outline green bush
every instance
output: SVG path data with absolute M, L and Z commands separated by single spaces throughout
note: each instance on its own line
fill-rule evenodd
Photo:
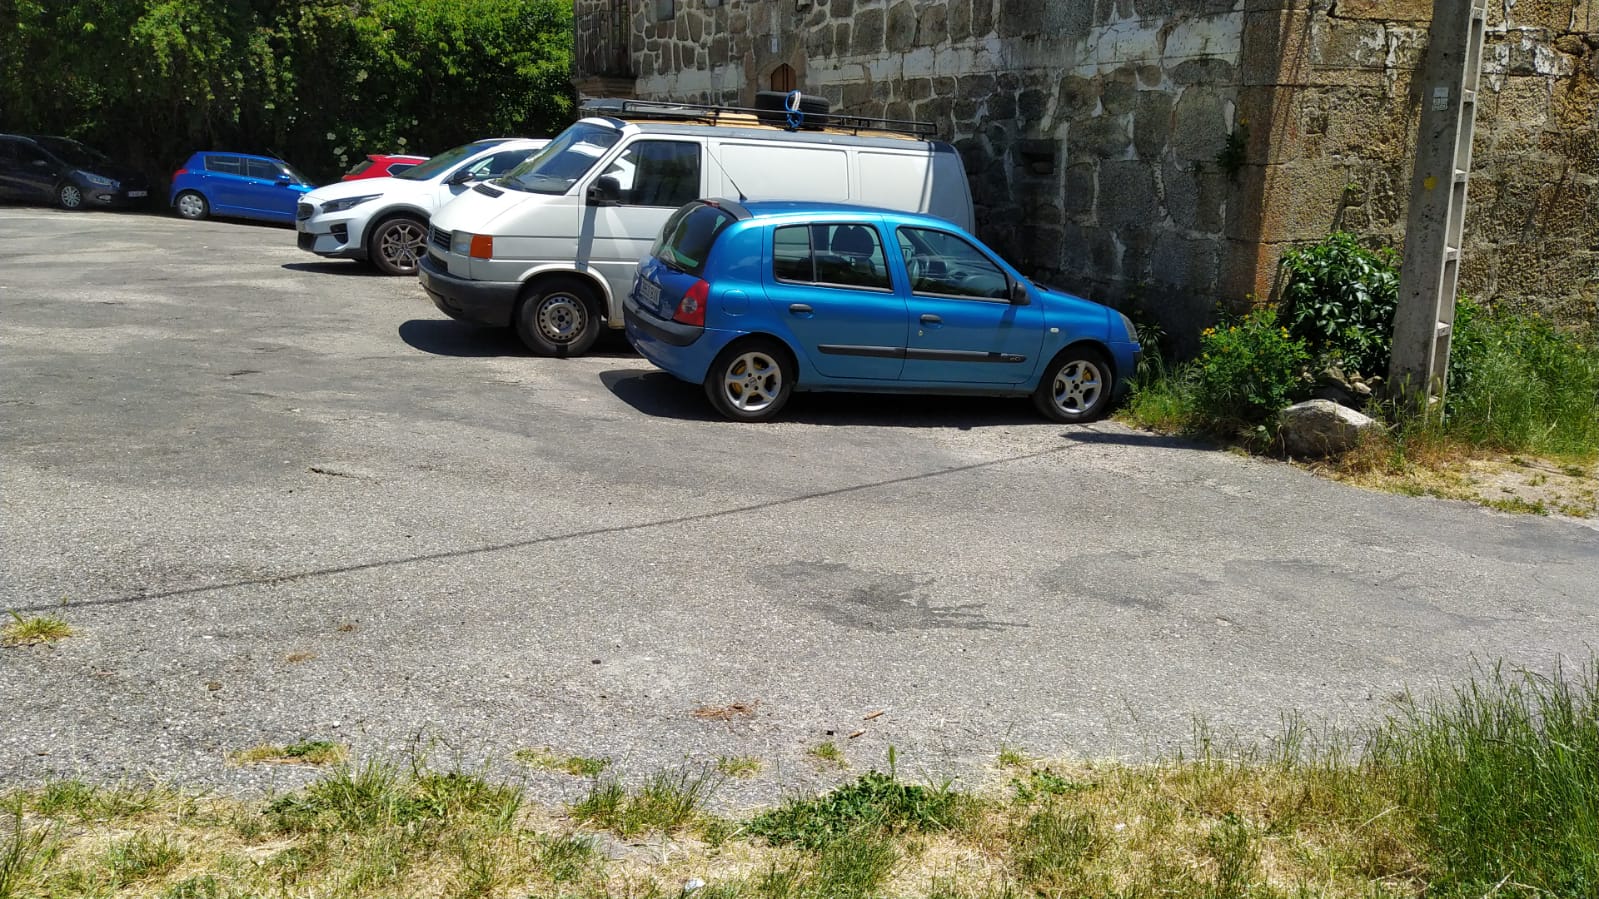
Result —
M 1362 246 L 1352 234 L 1337 232 L 1317 244 L 1285 251 L 1282 264 L 1287 275 L 1283 291 L 1282 319 L 1291 336 L 1303 340 L 1319 362 L 1324 361 L 1367 376 L 1388 374 L 1399 275 L 1397 254 L 1390 248 L 1372 250 Z
M 552 135 L 570 121 L 573 105 L 570 77 L 573 7 L 556 0 L 233 0 L 18 0 L 0 4 L 0 131 L 55 133 L 79 138 L 153 174 L 165 175 L 196 149 L 278 153 L 317 179 L 330 179 L 367 153 L 406 151 L 431 154 L 482 136 Z
M 1464 298 L 1458 305 L 1452 343 L 1444 431 L 1450 435 L 1486 449 L 1589 458 L 1599 453 L 1599 343 L 1593 335 L 1561 330 L 1540 315 L 1490 311 Z
M 1294 401 L 1305 388 L 1304 369 L 1310 358 L 1304 341 L 1291 336 L 1289 330 L 1278 322 L 1276 309 L 1265 307 L 1201 332 L 1201 355 L 1193 364 L 1194 401 L 1197 413 L 1213 422 L 1218 430 L 1240 425 L 1258 425 L 1270 422 L 1280 410 Z

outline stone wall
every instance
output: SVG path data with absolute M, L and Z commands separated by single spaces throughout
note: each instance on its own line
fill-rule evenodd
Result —
M 1568 321 L 1599 321 L 1599 7 L 1599 0 L 1494 0 L 1489 4 L 1468 201 L 1460 291 L 1501 304 L 1540 307 Z M 1319 238 L 1336 227 L 1401 247 L 1420 100 L 1412 76 L 1425 51 L 1432 0 L 1342 0 L 1260 13 L 1262 28 L 1276 35 L 1260 45 L 1278 44 L 1276 72 L 1265 64 L 1255 84 L 1243 87 L 1243 118 L 1254 112 L 1249 155 L 1261 197 L 1260 227 L 1252 236 L 1260 242 L 1254 281 L 1242 272 L 1230 288 L 1268 291 L 1275 285 L 1276 261 L 1284 245 Z
M 1273 292 L 1282 248 L 1341 228 L 1400 243 L 1415 125 L 1410 74 L 1425 47 L 1430 0 L 1087 0 L 1068 3 L 979 0 L 635 0 L 625 8 L 636 97 L 747 105 L 780 66 L 791 67 L 802 90 L 827 97 L 843 112 L 933 121 L 964 157 L 978 206 L 978 232 L 1021 268 L 1041 279 L 1155 318 L 1185 346 L 1216 308 Z M 1494 0 L 1479 113 L 1462 289 L 1486 299 L 1545 304 L 1569 317 L 1593 317 L 1599 281 L 1599 89 L 1599 0 Z M 615 0 L 577 0 L 579 30 L 605 27 Z

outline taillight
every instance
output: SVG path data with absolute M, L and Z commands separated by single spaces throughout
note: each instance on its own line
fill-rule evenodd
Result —
M 185 168 L 180 168 L 173 173 L 173 178 L 187 174 L 188 170 Z
M 684 324 L 703 327 L 705 320 L 705 308 L 708 297 L 710 286 L 708 282 L 702 279 L 698 281 L 688 289 L 673 316 L 673 320 Z

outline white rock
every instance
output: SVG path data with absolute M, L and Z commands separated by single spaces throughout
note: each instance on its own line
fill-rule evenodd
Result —
M 1288 407 L 1279 416 L 1280 435 L 1288 452 L 1295 456 L 1326 456 L 1340 454 L 1354 447 L 1364 432 L 1382 427 L 1377 421 L 1357 411 L 1325 399 L 1315 399 Z

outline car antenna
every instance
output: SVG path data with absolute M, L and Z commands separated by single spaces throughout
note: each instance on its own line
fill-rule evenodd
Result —
M 747 202 L 748 198 L 727 170 L 716 156 L 714 152 L 710 152 L 708 147 L 708 155 L 739 194 L 738 199 L 740 203 Z

